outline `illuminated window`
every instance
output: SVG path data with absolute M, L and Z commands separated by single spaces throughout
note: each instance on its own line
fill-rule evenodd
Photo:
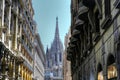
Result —
M 117 70 L 114 64 L 111 65 L 107 67 L 109 68 L 107 69 L 108 71 L 108 80 L 117 80 Z
M 97 80 L 104 80 L 103 73 L 102 65 L 100 63 L 98 66 L 98 71 Z
M 103 71 L 99 71 L 101 72 L 98 72 L 98 80 L 104 80 L 103 75 Z

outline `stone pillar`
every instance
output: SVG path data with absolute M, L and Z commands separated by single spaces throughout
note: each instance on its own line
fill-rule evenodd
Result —
M 2 21 L 1 26 L 3 30 L 4 27 L 4 17 L 5 5 L 5 0 L 2 0 Z M 0 34 L 2 34 L 1 37 L 2 35 L 2 42 L 4 42 L 4 39 L 2 31 L 2 29 Z
M 16 65 L 15 64 L 16 60 L 15 62 L 15 58 L 14 56 L 13 63 L 13 79 L 11 80 L 15 80 L 15 67 Z
M 18 80 L 19 72 L 19 67 L 18 60 L 14 59 L 16 60 L 15 67 L 15 80 Z
M 13 60 L 11 56 L 10 59 L 9 66 L 9 70 L 8 77 L 9 75 L 9 80 L 14 80 L 12 79 L 13 77 Z
M 9 19 L 9 23 L 8 27 L 9 25 L 8 30 L 8 35 L 7 36 L 9 37 L 7 38 L 11 40 L 11 35 L 13 34 L 10 34 L 11 21 L 11 6 L 10 4 L 9 11 L 9 16 L 8 21 Z M 11 47 L 11 41 L 8 42 L 9 48 L 10 50 Z
M 2 48 L 2 44 L 0 42 L 0 75 L 1 77 L 2 67 L 2 56 L 3 54 L 2 51 L 3 53 Z
M 21 66 L 21 74 L 22 75 L 21 78 L 22 76 L 22 80 L 24 75 L 23 70 L 23 66 Z
M 25 69 L 24 73 L 25 71 L 25 80 L 26 80 L 26 74 L 27 76 L 26 71 L 28 70 Z
M 5 0 L 2 0 L 2 27 L 4 27 L 4 16 L 5 4 Z
M 2 74 L 2 80 L 5 80 L 5 63 L 6 65 L 5 58 L 5 54 L 2 59 L 2 72 L 1 70 Z

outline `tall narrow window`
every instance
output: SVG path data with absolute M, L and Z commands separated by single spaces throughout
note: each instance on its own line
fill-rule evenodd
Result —
M 105 17 L 109 16 L 111 11 L 110 4 L 110 0 L 104 0 L 105 2 L 104 1 L 105 5 Z
M 96 28 L 96 32 L 99 33 L 100 31 L 100 22 L 98 16 L 99 16 L 99 12 L 98 9 L 95 13 L 95 20 Z
M 55 63 L 57 63 L 57 54 L 55 52 Z
M 62 61 L 61 57 L 62 59 L 61 52 L 59 55 L 59 59 L 60 63 Z

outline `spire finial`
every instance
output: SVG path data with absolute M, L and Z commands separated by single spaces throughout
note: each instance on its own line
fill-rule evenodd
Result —
M 49 49 L 48 50 L 48 46 L 47 44 L 46 53 L 48 53 Z
M 57 38 L 58 37 L 59 39 L 59 34 L 58 23 L 58 17 L 56 17 L 56 27 L 55 34 L 55 38 Z

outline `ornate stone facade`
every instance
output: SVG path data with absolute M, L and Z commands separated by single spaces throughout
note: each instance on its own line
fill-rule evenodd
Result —
M 71 62 L 67 60 L 67 50 L 68 44 L 70 40 L 68 39 L 71 37 L 71 33 L 69 29 L 69 32 L 66 34 L 64 42 L 65 48 L 63 56 L 63 68 L 64 80 L 72 80 L 71 71 Z
M 0 0 L 0 78 L 3 80 L 32 80 L 33 70 L 33 62 L 34 46 L 33 44 L 35 32 L 36 30 L 36 25 L 33 19 L 34 12 L 32 7 L 32 3 L 31 0 Z
M 46 54 L 46 69 L 45 80 L 63 80 L 63 70 L 62 72 L 63 68 L 63 46 L 60 40 L 59 34 L 58 23 L 58 16 L 56 19 L 56 26 L 55 35 L 52 45 L 51 43 L 51 47 L 49 50 L 47 47 Z
M 45 69 L 44 71 L 45 65 L 45 54 L 42 43 L 41 44 L 41 40 L 40 37 L 38 33 L 36 33 L 34 44 L 35 46 L 34 61 L 34 76 L 33 74 L 34 79 L 32 80 L 44 80 L 44 73 Z
M 120 80 L 120 62 L 119 64 L 120 59 L 119 50 L 120 52 L 119 46 L 120 48 L 119 42 L 120 44 L 120 22 L 120 0 L 71 0 L 71 36 L 69 44 L 69 46 L 67 49 L 67 59 L 71 61 L 72 79 L 73 80 Z

